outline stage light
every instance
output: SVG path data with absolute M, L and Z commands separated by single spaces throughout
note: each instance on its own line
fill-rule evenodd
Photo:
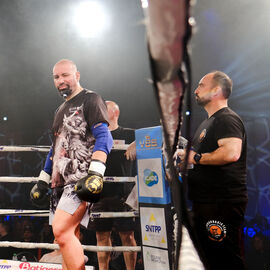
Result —
M 85 2 L 81 2 L 75 9 L 74 16 L 73 20 L 79 34 L 83 37 L 94 37 L 101 33 L 101 32 L 107 28 L 108 24 L 108 17 L 105 12 L 104 8 L 97 2 L 91 1 L 87 1 Z
M 148 6 L 148 0 L 141 0 L 142 8 L 147 8 Z

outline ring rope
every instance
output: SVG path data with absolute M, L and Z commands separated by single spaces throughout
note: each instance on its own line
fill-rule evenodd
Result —
M 18 177 L 2 176 L 4 177 L 0 177 L 0 182 L 8 182 L 13 183 L 11 182 L 18 183 L 33 183 L 38 181 L 38 177 Z
M 18 215 L 25 216 L 43 216 L 45 217 L 49 215 L 49 211 L 47 210 L 33 210 L 13 209 L 0 209 L 0 216 L 3 215 L 9 215 L 14 216 Z M 91 212 L 90 214 L 90 218 L 117 218 L 122 217 L 124 218 L 137 217 L 139 216 L 138 211 L 131 211 L 127 212 Z
M 4 177 L 0 177 L 0 182 L 6 182 L 23 183 L 33 183 L 38 181 L 39 180 L 38 177 L 18 177 L 6 176 L 2 176 Z M 106 182 L 112 183 L 115 182 L 122 182 L 120 183 L 129 182 L 134 182 L 136 181 L 136 177 L 117 177 L 111 176 L 113 177 L 104 177 L 103 181 Z
M 82 245 L 84 250 L 88 251 L 97 252 L 110 252 L 114 251 L 123 252 L 140 252 L 142 247 L 138 246 L 120 246 L 116 247 L 102 246 L 90 246 Z M 57 244 L 35 243 L 10 242 L 6 241 L 0 241 L 0 247 L 9 247 L 26 248 L 30 249 L 34 248 L 59 249 L 59 247 Z M 49 152 L 51 146 L 0 146 L 0 151 L 3 152 Z M 28 210 L 8 209 L 6 210 L 0 210 L 0 215 L 20 215 L 43 216 L 49 216 L 49 210 Z M 90 213 L 90 218 L 108 218 L 115 217 L 139 217 L 137 210 L 133 212 L 100 212 Z M 37 177 L 0 177 L 0 182 L 11 182 L 30 183 L 39 181 Z M 105 177 L 103 182 L 134 182 L 136 181 L 135 177 Z M 112 150 L 126 150 L 130 145 L 126 145 L 114 144 Z
M 131 211 L 129 212 L 91 212 L 90 214 L 90 218 L 110 218 L 127 217 L 125 218 L 134 217 L 139 217 L 139 215 L 138 211 Z
M 10 146 L 0 145 L 0 151 L 3 152 L 40 152 L 49 152 L 50 148 L 50 146 Z M 113 144 L 112 150 L 128 150 L 126 149 L 130 146 L 126 144 L 115 144 L 114 146 Z
M 31 249 L 35 248 L 48 249 L 53 249 L 51 250 L 59 249 L 59 245 L 57 244 L 40 243 L 20 242 L 0 241 L 0 247 L 7 247 L 24 248 Z M 140 252 L 142 247 L 138 246 L 116 246 L 112 247 L 108 246 L 100 246 L 82 245 L 83 249 L 87 251 L 98 252 L 110 252 L 114 251 L 123 252 Z
M 5 146 L 1 145 L 0 147 L 0 151 L 5 152 L 33 152 L 31 151 L 40 152 L 49 152 L 50 148 L 50 146 Z

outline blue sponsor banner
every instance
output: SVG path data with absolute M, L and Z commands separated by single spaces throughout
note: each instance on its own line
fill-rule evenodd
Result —
M 163 144 L 162 137 L 162 130 L 161 126 L 156 126 L 158 127 L 153 127 L 136 130 L 135 137 L 136 135 L 136 149 L 137 157 L 138 179 L 138 196 L 139 202 L 146 203 L 163 204 L 167 204 L 171 202 L 171 199 L 169 185 L 165 179 L 164 162 L 163 163 L 162 148 Z
M 146 158 L 149 154 L 151 158 L 154 155 L 159 155 L 160 151 L 162 148 L 163 143 L 162 142 L 162 130 L 161 126 L 157 126 L 157 127 L 144 128 L 136 130 L 135 137 L 136 135 L 136 146 L 137 158 Z

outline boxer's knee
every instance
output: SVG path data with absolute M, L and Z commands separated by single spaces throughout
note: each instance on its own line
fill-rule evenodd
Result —
M 132 231 L 126 231 L 124 232 L 119 232 L 120 237 L 123 245 L 136 245 L 136 242 L 134 236 L 134 232 Z
M 111 233 L 110 231 L 107 231 L 103 232 L 96 232 L 96 238 L 99 245 L 110 245 L 111 241 Z
M 69 226 L 69 222 L 63 217 L 62 217 L 60 213 L 57 213 L 53 221 L 52 226 L 54 236 L 60 246 L 64 244 L 69 239 L 70 235 L 70 228 L 73 226 Z
M 61 228 L 61 224 L 53 223 L 52 227 L 54 236 L 57 242 L 60 246 L 63 245 L 68 238 L 68 236 L 66 236 L 66 232 L 62 226 Z

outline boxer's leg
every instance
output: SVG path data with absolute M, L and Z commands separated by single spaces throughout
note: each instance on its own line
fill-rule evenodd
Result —
M 112 246 L 111 237 L 111 231 L 98 232 L 97 230 L 96 234 L 97 242 L 97 246 Z M 111 252 L 97 252 L 99 268 L 99 270 L 107 270 L 109 269 L 110 253 Z
M 82 202 L 76 211 L 72 215 L 60 209 L 56 210 L 52 226 L 53 226 L 53 231 L 60 248 L 64 263 L 63 264 L 64 269 L 73 270 L 85 270 L 84 259 L 84 254 L 82 246 L 76 234 L 78 234 L 78 230 L 80 222 L 82 219 L 86 210 L 87 206 L 86 202 Z
M 127 231 L 123 232 L 119 232 L 120 238 L 121 238 L 122 246 L 135 246 L 137 245 L 135 240 L 134 233 L 133 231 Z M 135 268 L 137 256 L 137 253 L 135 252 L 123 252 L 125 262 L 127 270 L 134 270 Z

